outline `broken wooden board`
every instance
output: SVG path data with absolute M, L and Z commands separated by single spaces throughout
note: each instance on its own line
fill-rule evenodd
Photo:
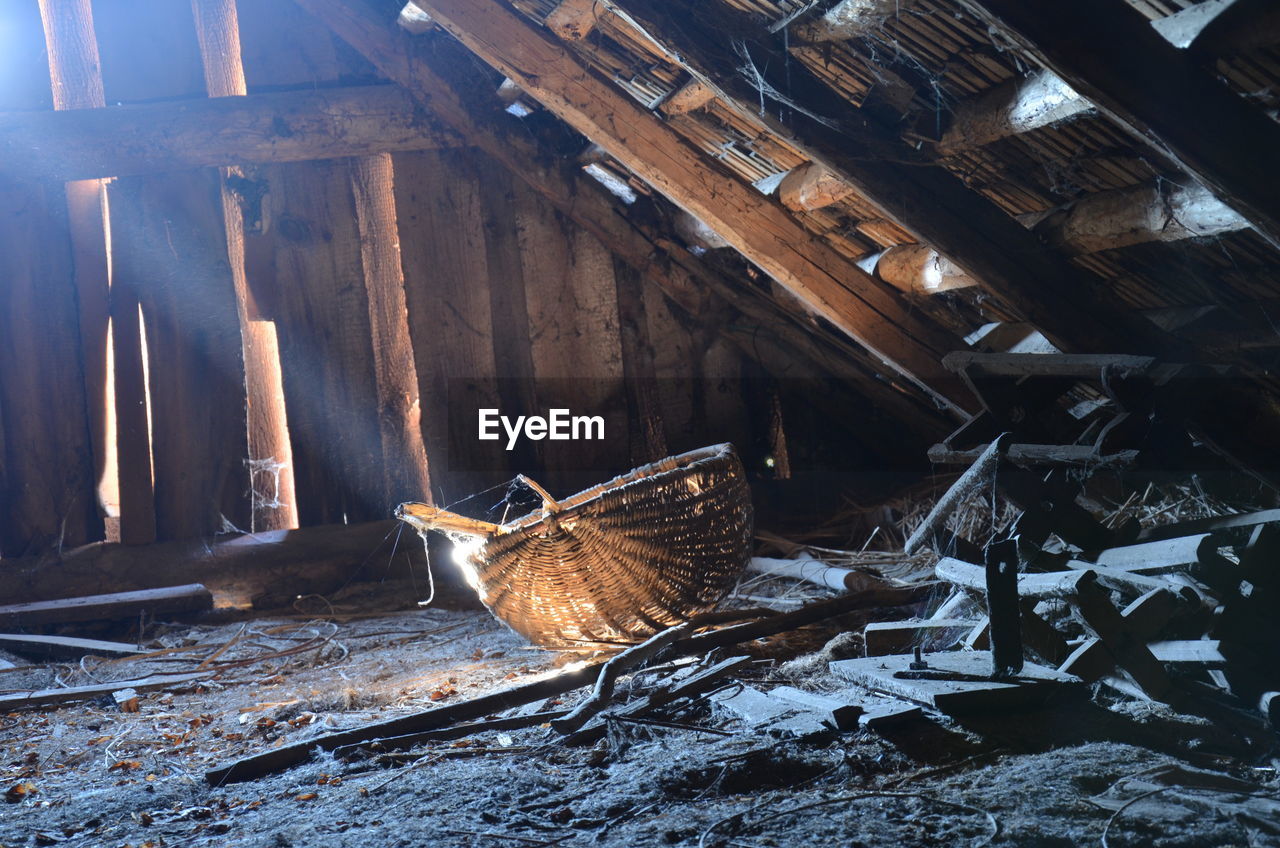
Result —
M 1218 543 L 1214 533 L 1203 533 L 1183 537 L 1110 548 L 1091 555 L 1082 555 L 1082 559 L 1110 568 L 1145 574 L 1181 569 L 1201 562 L 1206 558 L 1216 553 Z
M 62 636 L 30 634 L 0 634 L 0 647 L 18 655 L 32 657 L 78 657 L 86 655 L 100 655 L 127 656 L 142 653 L 142 649 L 132 644 Z
M 957 652 L 924 654 L 928 669 L 912 670 L 913 655 L 901 655 L 832 661 L 829 667 L 834 675 L 872 690 L 886 693 L 931 707 L 951 716 L 991 710 L 1009 710 L 1039 706 L 1049 700 L 1072 696 L 1083 692 L 1083 680 L 1038 664 L 1026 663 L 1018 676 L 1011 681 L 993 681 L 989 679 L 992 659 L 988 651 Z
M 926 620 L 911 620 L 892 622 L 874 622 L 867 625 L 864 632 L 865 651 L 868 657 L 905 653 L 918 646 L 927 651 L 946 650 L 961 641 L 978 623 L 976 619 L 933 618 Z
M 213 608 L 212 594 L 201 583 L 173 587 L 78 597 L 0 606 L 0 626 L 17 627 L 70 622 L 129 618 L 145 613 L 151 616 L 203 611 Z
M 145 678 L 119 681 L 76 687 L 15 692 L 0 696 L 0 711 L 5 711 L 110 696 L 124 689 L 132 689 L 135 693 L 160 689 L 212 677 L 213 672 L 193 672 L 181 674 L 156 675 Z
M 800 738 L 830 732 L 833 728 L 824 722 L 825 714 L 815 711 L 807 705 L 792 701 L 785 702 L 771 697 L 743 683 L 740 687 L 732 687 L 712 695 L 710 699 L 715 706 L 723 709 L 741 719 L 747 727 L 785 738 Z
M 823 721 L 838 730 L 853 730 L 858 728 L 865 711 L 862 706 L 836 696 L 814 693 L 788 686 L 778 686 L 767 693 L 770 698 L 788 705 L 800 706 L 823 717 Z

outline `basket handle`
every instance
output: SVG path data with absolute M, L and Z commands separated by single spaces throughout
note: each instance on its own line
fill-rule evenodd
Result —
M 437 530 L 456 533 L 472 537 L 489 538 L 499 529 L 499 525 L 470 518 L 422 503 L 406 502 L 398 506 L 395 511 L 395 517 L 421 531 Z
M 523 474 L 518 474 L 516 480 L 531 489 L 543 499 L 543 509 L 549 514 L 555 513 L 561 511 L 561 506 L 557 500 L 546 490 L 542 486 Z

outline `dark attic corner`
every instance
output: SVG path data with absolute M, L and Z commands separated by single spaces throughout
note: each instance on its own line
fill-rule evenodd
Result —
M 1265 0 L 8 0 L 0 9 L 0 848 L 211 846 L 961 846 L 1280 847 L 1280 4 Z

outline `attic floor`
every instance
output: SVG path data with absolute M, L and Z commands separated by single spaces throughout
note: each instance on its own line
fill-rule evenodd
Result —
M 143 661 L 56 666 L 6 672 L 4 687 L 51 685 L 54 674 L 69 682 L 131 678 L 196 666 L 217 647 L 230 646 L 205 664 L 218 675 L 198 686 L 142 695 L 136 714 L 99 702 L 11 713 L 0 719 L 0 772 L 9 802 L 0 806 L 0 846 L 52 845 L 119 846 L 700 845 L 767 846 L 818 844 L 859 846 L 948 845 L 1086 845 L 1134 846 L 1275 845 L 1280 837 L 1280 804 L 1213 781 L 1225 774 L 1275 789 L 1275 766 L 1252 741 L 1216 722 L 1156 707 L 1083 704 L 965 723 L 933 718 L 883 733 L 865 731 L 786 741 L 736 727 L 735 720 L 704 710 L 681 719 L 728 734 L 633 725 L 590 748 L 557 747 L 544 727 L 436 744 L 410 765 L 343 764 L 329 757 L 260 780 L 210 788 L 201 778 L 207 768 L 266 748 L 495 690 L 555 670 L 555 655 L 530 649 L 481 610 L 416 610 L 324 619 L 300 617 L 172 628 L 160 641 L 175 650 Z M 839 631 L 813 629 L 748 648 L 765 661 L 809 654 L 793 663 L 760 662 L 752 675 L 763 688 L 780 681 L 820 690 L 833 684 L 823 670 L 831 652 L 808 654 Z

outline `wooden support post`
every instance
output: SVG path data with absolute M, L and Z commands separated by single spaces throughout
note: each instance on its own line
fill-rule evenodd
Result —
M 87 397 L 84 365 L 74 262 L 78 258 L 63 187 L 5 181 L 0 191 L 0 359 L 0 445 L 6 454 L 0 461 L 0 495 L 5 505 L 0 512 L 0 556 L 10 556 L 101 539 L 103 528 L 97 505 L 93 427 Z M 7 82 L 0 94 L 0 107 L 7 109 L 47 109 L 51 106 L 49 70 L 43 59 L 44 42 L 39 8 L 34 4 L 20 4 L 5 10 L 9 46 L 0 57 L 0 70 Z
M 1000 679 L 1015 675 L 1023 666 L 1022 644 L 1019 602 L 1018 571 L 1019 561 L 1017 539 L 1009 539 L 989 546 L 986 551 L 985 574 L 987 608 L 990 625 L 990 636 L 993 679 Z
M 1015 38 L 1074 89 L 1144 142 L 1154 140 L 1190 175 L 1251 222 L 1272 244 L 1280 244 L 1280 127 L 1263 112 L 1236 95 L 1159 35 L 1136 9 L 1102 0 L 1081 0 L 1070 5 L 1019 0 L 961 0 L 982 20 Z M 1110 34 L 1104 41 L 1095 37 L 1101 27 Z
M 421 429 L 418 377 L 410 339 L 393 188 L 393 168 L 390 154 L 350 160 L 372 333 L 383 455 L 384 501 L 388 506 L 406 501 L 431 501 L 427 459 Z
M 259 320 L 247 279 L 265 276 L 260 251 L 255 251 L 251 262 L 245 248 L 245 222 L 239 195 L 230 188 L 232 180 L 244 178 L 241 173 L 224 168 L 221 172 L 221 198 L 241 336 L 246 388 L 247 454 L 251 500 L 250 529 L 257 531 L 298 526 L 292 464 L 292 451 L 287 428 L 277 334 L 274 324 Z M 214 106 L 232 102 L 220 99 L 248 95 L 241 56 L 237 10 L 234 0 L 191 0 L 207 90 Z M 273 115 L 272 130 L 278 130 L 282 114 Z
M 443 27 L 479 56 L 522 86 L 530 95 L 601 147 L 643 180 L 704 221 L 742 253 L 807 302 L 809 306 L 909 378 L 936 393 L 941 401 L 953 406 L 958 387 L 937 367 L 941 352 L 957 343 L 948 333 L 912 311 L 892 290 L 871 278 L 823 242 L 817 240 L 795 220 L 753 188 L 691 151 L 682 137 L 614 85 L 506 7 L 492 0 L 477 4 L 463 0 L 424 0 L 422 4 Z M 305 0 L 310 9 L 334 0 Z

